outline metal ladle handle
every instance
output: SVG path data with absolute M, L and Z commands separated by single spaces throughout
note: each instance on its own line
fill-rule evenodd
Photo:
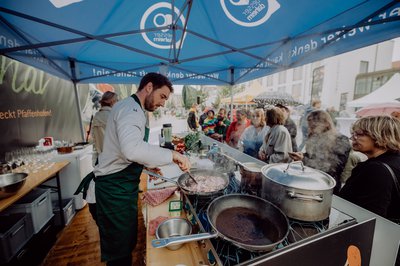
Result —
M 149 175 L 159 178 L 163 180 L 174 184 L 178 186 L 179 186 L 177 181 L 170 178 L 165 177 L 155 173 L 154 172 L 143 169 L 143 171 L 141 171 Z
M 156 248 L 160 248 L 175 244 L 181 244 L 189 242 L 197 241 L 214 238 L 218 236 L 218 234 L 217 233 L 213 234 L 207 233 L 201 233 L 199 234 L 189 235 L 166 238 L 155 239 L 151 241 L 152 246 Z

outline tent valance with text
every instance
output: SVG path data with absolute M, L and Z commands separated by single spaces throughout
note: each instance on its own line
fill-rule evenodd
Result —
M 208 84 L 223 85 L 240 83 L 376 43 L 400 36 L 400 2 L 391 0 L 330 0 L 326 1 L 314 0 L 293 1 L 287 0 L 163 0 L 130 1 L 116 0 L 2 0 L 0 4 L 0 54 L 36 67 L 61 78 L 83 83 L 138 83 L 143 75 L 149 72 L 159 72 L 165 74 L 176 84 Z

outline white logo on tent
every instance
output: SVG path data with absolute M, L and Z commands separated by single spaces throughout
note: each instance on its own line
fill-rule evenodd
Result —
M 172 19 L 171 7 L 171 3 L 161 2 L 154 5 L 147 9 L 143 15 L 140 24 L 140 29 L 144 30 L 147 28 L 159 28 L 168 26 L 173 23 Z M 168 28 L 164 28 L 158 31 L 143 32 L 142 36 L 147 43 L 152 46 L 156 48 L 163 49 L 170 49 L 172 45 L 173 36 L 172 31 Z M 176 46 L 179 46 L 182 41 L 184 40 L 185 36 L 177 34 L 176 39 Z M 182 14 L 179 18 L 179 22 L 183 28 L 186 22 L 185 18 Z M 177 18 L 179 14 L 179 9 L 175 7 L 174 11 Z
M 242 26 L 247 27 L 254 27 L 264 23 L 280 8 L 280 4 L 275 0 L 220 0 L 221 5 L 227 17 L 235 23 Z
M 84 0 L 48 0 L 57 8 L 61 8 L 72 4 L 75 3 L 83 1 Z

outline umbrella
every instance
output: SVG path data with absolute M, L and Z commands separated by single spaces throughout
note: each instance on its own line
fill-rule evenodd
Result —
M 273 91 L 271 92 L 265 92 L 260 94 L 253 99 L 253 101 L 260 105 L 275 105 L 280 104 L 286 106 L 295 106 L 303 104 L 297 101 L 289 94 L 285 92 Z
M 356 114 L 361 117 L 368 116 L 385 115 L 389 115 L 393 112 L 395 111 L 400 112 L 400 102 L 386 102 L 388 103 L 384 103 L 372 104 L 362 108 L 360 110 L 356 111 Z

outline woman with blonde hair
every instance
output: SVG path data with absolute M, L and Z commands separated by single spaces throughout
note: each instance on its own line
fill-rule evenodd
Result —
M 243 133 L 240 138 L 238 145 L 239 150 L 243 151 L 244 153 L 256 158 L 260 147 L 261 147 L 266 136 L 269 130 L 269 126 L 266 125 L 264 111 L 262 108 L 259 108 L 254 110 L 251 114 L 251 125 L 245 129 Z
M 264 140 L 263 144 L 259 150 L 258 154 L 260 159 L 268 163 L 283 163 L 288 162 L 289 158 L 289 152 L 292 152 L 292 146 L 291 139 L 290 135 L 288 131 L 283 125 L 285 121 L 285 117 L 282 111 L 278 107 L 274 107 L 267 110 L 265 114 L 266 118 L 266 123 L 270 128 L 270 129 Z
M 340 178 L 348 159 L 351 148 L 349 140 L 347 137 L 337 132 L 333 123 L 331 116 L 326 111 L 320 110 L 316 110 L 309 113 L 307 117 L 308 127 L 308 135 L 305 144 L 306 153 L 299 152 L 291 153 L 290 156 L 294 161 L 302 160 L 306 166 L 307 166 L 317 169 L 326 173 L 333 177 L 336 181 L 336 186 L 333 193 L 337 194 L 341 187 L 341 182 Z
M 341 197 L 377 214 L 398 223 L 400 222 L 400 189 L 399 185 L 400 173 L 400 120 L 390 116 L 370 116 L 361 118 L 353 124 L 351 137 L 353 149 L 366 155 L 369 158 L 364 162 L 360 162 L 353 170 L 351 175 L 342 189 L 340 193 Z

